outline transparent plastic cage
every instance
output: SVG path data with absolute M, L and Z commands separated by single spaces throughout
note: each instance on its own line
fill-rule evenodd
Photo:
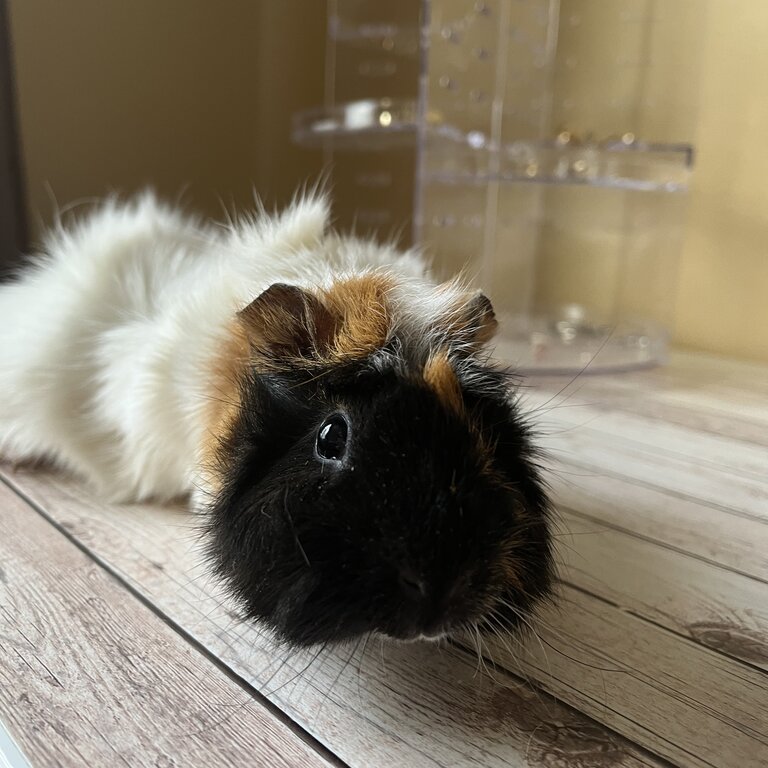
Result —
M 460 271 L 490 294 L 502 324 L 497 352 L 518 367 L 543 371 L 615 370 L 663 361 L 671 325 L 687 188 L 692 170 L 696 83 L 702 15 L 700 0 L 398 0 L 384 4 L 373 0 L 333 0 L 329 1 L 325 105 L 294 116 L 294 138 L 302 144 L 323 147 L 332 171 L 337 220 L 342 224 L 424 245 L 444 278 Z

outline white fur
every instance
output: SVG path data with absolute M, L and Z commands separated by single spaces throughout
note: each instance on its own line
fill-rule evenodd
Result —
M 227 227 L 203 224 L 159 203 L 150 193 L 127 205 L 109 201 L 69 231 L 60 225 L 50 234 L 36 263 L 16 282 L 0 287 L 0 454 L 16 460 L 45 456 L 89 479 L 103 493 L 117 500 L 166 499 L 191 493 L 196 481 L 196 457 L 204 435 L 204 410 L 208 401 L 210 364 L 235 313 L 275 281 L 309 287 L 327 285 L 337 278 L 380 268 L 397 275 L 403 318 L 416 334 L 424 331 L 441 306 L 458 298 L 458 289 L 437 288 L 426 276 L 426 265 L 417 254 L 327 233 L 328 203 L 321 197 L 302 198 L 280 215 L 268 215 L 262 210 Z

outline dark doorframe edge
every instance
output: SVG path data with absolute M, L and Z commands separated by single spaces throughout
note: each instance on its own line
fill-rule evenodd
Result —
M 0 279 L 8 277 L 18 265 L 27 246 L 27 229 L 21 156 L 17 120 L 12 48 L 7 0 L 0 0 Z

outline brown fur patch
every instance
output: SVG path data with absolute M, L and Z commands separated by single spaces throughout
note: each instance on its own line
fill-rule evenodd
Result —
M 363 357 L 385 344 L 390 333 L 392 320 L 388 296 L 392 286 L 391 278 L 383 275 L 372 274 L 353 278 L 336 283 L 324 292 L 322 296 L 324 302 L 337 321 L 337 330 L 330 349 L 332 358 L 338 359 Z
M 460 414 L 463 413 L 463 401 L 459 381 L 446 353 L 442 352 L 430 356 L 424 368 L 423 375 L 425 382 L 435 393 L 444 406 Z
M 296 286 L 273 284 L 238 314 L 238 319 L 245 330 L 255 364 L 262 369 L 280 369 L 297 365 L 307 366 L 331 364 L 353 358 L 363 357 L 384 345 L 390 333 L 392 319 L 388 297 L 392 279 L 382 275 L 366 275 L 337 282 L 327 289 L 316 293 Z
M 298 362 L 304 364 L 316 362 L 327 356 L 336 332 L 336 319 L 322 301 L 310 291 L 291 285 L 276 283 L 265 290 L 245 308 L 239 312 L 237 317 L 246 335 L 252 355 L 261 369 L 280 369 Z
M 209 400 L 205 411 L 205 428 L 201 453 L 201 463 L 205 478 L 213 492 L 220 489 L 219 468 L 219 457 L 222 446 L 230 434 L 241 406 L 240 381 L 250 357 L 248 337 L 242 323 L 234 320 L 229 329 L 229 333 L 212 363 L 208 396 Z

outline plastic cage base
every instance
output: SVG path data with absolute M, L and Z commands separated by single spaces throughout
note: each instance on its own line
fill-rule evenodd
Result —
M 549 374 L 554 375 L 603 373 L 628 371 L 660 365 L 666 362 L 668 347 L 668 332 L 654 323 L 643 321 L 622 321 L 614 325 L 603 324 L 575 323 L 561 317 L 540 315 L 529 318 L 500 316 L 501 331 L 496 344 L 495 357 L 523 373 Z

